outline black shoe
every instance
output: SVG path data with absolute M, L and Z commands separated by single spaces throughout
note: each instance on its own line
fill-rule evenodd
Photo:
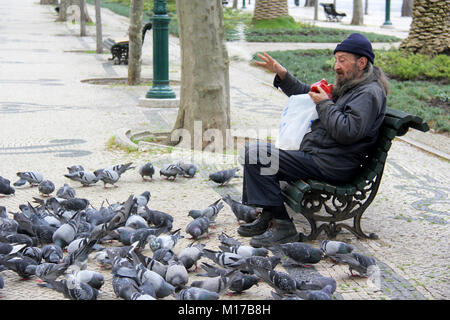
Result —
M 298 241 L 299 239 L 299 235 L 292 220 L 285 220 L 273 219 L 271 222 L 271 227 L 267 231 L 260 235 L 255 236 L 250 240 L 250 245 L 257 248 L 262 247 L 267 247 L 271 246 L 275 244 L 281 244 Z
M 267 210 L 263 210 L 259 217 L 254 221 L 253 222 L 240 225 L 237 231 L 239 235 L 243 236 L 244 237 L 252 237 L 256 235 L 260 235 L 266 231 L 269 225 L 269 223 L 272 219 L 272 214 L 271 212 Z

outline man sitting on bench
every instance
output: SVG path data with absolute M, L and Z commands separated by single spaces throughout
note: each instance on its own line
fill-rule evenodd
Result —
M 319 118 L 312 123 L 311 131 L 304 136 L 299 150 L 280 150 L 269 144 L 256 143 L 245 147 L 245 159 L 240 160 L 244 168 L 242 203 L 249 205 L 262 207 L 263 211 L 258 219 L 251 223 L 241 225 L 238 229 L 239 235 L 253 237 L 249 243 L 253 246 L 258 247 L 284 243 L 298 240 L 298 234 L 294 225 L 287 212 L 280 187 L 280 181 L 295 181 L 301 179 L 316 179 L 332 183 L 347 182 L 357 174 L 363 160 L 377 140 L 379 130 L 384 118 L 386 107 L 386 96 L 389 91 L 388 81 L 382 69 L 373 65 L 375 58 L 370 41 L 363 35 L 354 33 L 339 44 L 334 51 L 336 79 L 331 100 L 323 89 L 319 88 L 320 93 L 310 92 L 310 86 L 298 80 L 281 65 L 266 53 L 257 55 L 264 61 L 254 61 L 258 65 L 276 74 L 274 80 L 274 86 L 281 89 L 288 96 L 309 93 L 316 106 Z M 276 167 L 272 161 L 277 161 Z M 270 171 L 274 167 L 278 169 Z

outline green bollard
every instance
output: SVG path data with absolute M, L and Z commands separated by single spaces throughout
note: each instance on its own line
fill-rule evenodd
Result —
M 382 24 L 385 26 L 391 26 L 392 24 L 390 20 L 390 0 L 386 0 L 385 11 L 385 22 Z
M 245 0 L 243 0 L 243 4 L 242 9 L 246 9 L 245 2 Z
M 168 42 L 169 34 L 169 26 L 170 18 L 167 13 L 166 0 L 154 0 L 154 4 L 152 21 L 153 39 L 153 87 L 146 93 L 146 98 L 167 99 L 171 99 L 177 97 L 169 85 L 169 77 L 168 73 L 169 67 Z

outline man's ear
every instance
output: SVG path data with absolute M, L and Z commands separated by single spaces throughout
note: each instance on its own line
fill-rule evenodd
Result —
M 365 56 L 361 57 L 357 60 L 357 66 L 360 71 L 362 71 L 367 65 L 368 61 L 367 57 L 363 57 Z

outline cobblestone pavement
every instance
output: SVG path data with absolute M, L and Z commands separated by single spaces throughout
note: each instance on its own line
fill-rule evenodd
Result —
M 127 77 L 127 66 L 112 65 L 109 54 L 95 54 L 95 26 L 87 26 L 88 37 L 79 37 L 79 24 L 57 22 L 53 6 L 44 6 L 33 0 L 0 1 L 1 21 L 0 62 L 2 66 L 0 101 L 0 157 L 0 175 L 13 181 L 17 171 L 39 170 L 58 187 L 68 182 L 75 187 L 78 196 L 87 198 L 98 208 L 105 199 L 112 203 L 126 200 L 129 195 L 152 191 L 151 208 L 171 213 L 175 217 L 174 228 L 183 228 L 190 221 L 187 216 L 187 209 L 205 207 L 227 193 L 239 200 L 243 179 L 235 178 L 229 186 L 217 187 L 207 179 L 209 172 L 237 165 L 237 155 L 192 154 L 175 149 L 158 152 L 154 150 L 131 152 L 107 147 L 113 137 L 127 129 L 133 131 L 166 131 L 171 128 L 177 113 L 176 109 L 157 109 L 138 107 L 139 101 L 150 88 L 146 85 L 129 87 L 121 84 L 95 85 L 82 80 Z M 349 277 L 348 268 L 324 260 L 310 269 L 287 268 L 288 272 L 298 278 L 307 278 L 320 274 L 333 277 L 338 284 L 334 298 L 346 300 L 374 299 L 446 299 L 450 298 L 449 273 L 449 195 L 449 161 L 418 149 L 396 138 L 389 154 L 378 196 L 363 216 L 362 226 L 365 231 L 378 233 L 379 240 L 359 240 L 345 230 L 337 239 L 352 243 L 357 251 L 375 257 L 379 270 L 379 277 L 372 279 Z M 276 136 L 280 113 L 288 98 L 271 86 L 273 76 L 249 65 L 249 56 L 265 47 L 246 46 L 242 43 L 230 43 L 231 125 L 238 135 L 240 129 L 268 130 L 265 136 Z M 102 189 L 101 184 L 85 189 L 63 177 L 67 166 L 81 164 L 90 171 L 113 164 L 131 161 L 138 165 L 151 160 L 158 170 L 162 165 L 179 159 L 194 160 L 200 170 L 194 179 L 179 179 L 169 182 L 157 176 L 153 182 L 145 184 L 135 170 L 125 173 L 115 188 Z M 62 295 L 50 289 L 38 287 L 34 278 L 24 282 L 12 271 L 1 271 L 6 286 L 0 290 L 1 300 L 45 300 L 64 299 Z M 103 9 L 102 13 L 104 37 L 126 38 L 129 20 Z M 237 237 L 235 219 L 230 209 L 226 206 L 217 219 L 217 229 L 211 231 L 211 240 L 202 240 L 209 247 L 216 249 L 218 234 L 223 231 Z M 17 189 L 16 196 L 0 198 L 0 205 L 6 206 L 9 212 L 18 211 L 18 206 L 39 196 L 37 189 L 25 186 Z M 170 80 L 180 80 L 180 51 L 177 38 L 170 37 Z M 436 133 L 415 133 L 410 137 L 430 142 L 436 148 L 448 153 L 449 139 Z M 110 270 L 101 270 L 95 260 L 89 259 L 89 268 L 101 271 L 107 280 L 99 295 L 99 300 L 114 300 Z M 237 299 L 264 300 L 270 297 L 270 287 L 261 283 L 258 288 L 233 297 L 223 295 L 223 299 Z M 152 38 L 147 36 L 143 49 L 142 78 L 152 78 Z M 308 232 L 306 221 L 298 215 L 293 215 L 298 231 Z M 182 238 L 179 248 L 186 246 L 190 241 Z M 273 44 L 278 48 L 290 48 L 289 44 Z M 93 6 L 88 6 L 91 17 L 95 17 Z M 179 86 L 173 86 L 174 91 L 179 95 Z M 152 255 L 148 248 L 143 254 Z M 239 238 L 246 244 L 249 239 Z M 118 243 L 104 244 L 112 247 Z

